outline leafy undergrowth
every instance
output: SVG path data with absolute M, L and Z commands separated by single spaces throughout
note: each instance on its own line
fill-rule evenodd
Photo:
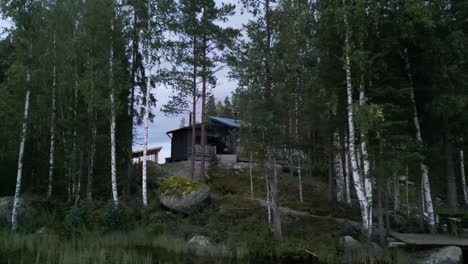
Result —
M 336 217 L 359 221 L 360 217 L 358 208 L 353 208 L 345 204 L 339 204 L 329 201 L 327 195 L 327 184 L 323 183 L 319 177 L 309 178 L 303 176 L 303 202 L 300 203 L 297 177 L 291 177 L 287 174 L 279 172 L 278 181 L 279 205 L 316 215 Z M 211 190 L 220 195 L 232 195 L 244 197 L 250 197 L 250 180 L 248 170 L 236 170 L 228 168 L 216 167 L 212 167 L 209 173 Z M 254 170 L 253 176 L 254 196 L 260 199 L 266 199 L 265 179 L 264 172 L 259 170 Z

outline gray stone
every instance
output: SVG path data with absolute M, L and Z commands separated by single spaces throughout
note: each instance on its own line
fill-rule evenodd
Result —
M 458 247 L 452 246 L 448 246 L 431 251 L 417 263 L 424 264 L 459 264 L 463 263 L 462 253 L 462 249 Z
M 159 192 L 159 199 L 161 204 L 165 207 L 178 213 L 189 214 L 201 210 L 209 204 L 210 198 L 210 190 L 208 186 L 186 178 L 173 176 L 166 179 L 161 185 Z
M 204 236 L 198 235 L 193 237 L 188 241 L 186 245 L 188 249 L 188 250 L 197 255 L 203 255 L 208 254 L 213 247 L 213 246 L 208 238 Z
M 359 249 L 362 247 L 361 243 L 352 237 L 350 236 L 344 236 L 341 241 L 343 246 L 344 246 L 345 250 L 354 250 Z
M 204 236 L 198 235 L 193 237 L 187 242 L 187 246 L 190 248 L 197 248 L 199 247 L 206 248 L 211 246 L 211 242 L 210 242 L 209 238 L 208 238 Z
M 0 223 L 11 225 L 11 217 L 14 198 L 15 197 L 9 196 L 5 197 L 0 197 Z M 18 220 L 20 224 L 33 219 L 35 214 L 35 211 L 32 206 L 29 202 L 20 197 L 18 207 Z

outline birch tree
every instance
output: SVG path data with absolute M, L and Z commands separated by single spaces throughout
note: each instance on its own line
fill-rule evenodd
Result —
M 112 197 L 115 208 L 119 206 L 119 202 L 117 186 L 116 163 L 116 118 L 115 99 L 114 76 L 114 45 L 113 41 L 114 25 L 114 14 L 115 10 L 112 10 L 112 14 L 110 22 L 109 63 L 109 85 L 110 119 L 110 142 L 111 148 L 110 152 L 111 162 L 111 175 Z M 112 9 L 114 9 L 114 3 L 112 3 Z
M 145 101 L 144 124 L 144 142 L 143 149 L 142 182 L 142 203 L 146 213 L 148 205 L 147 190 L 147 162 L 148 158 L 147 154 L 148 146 L 148 138 L 149 122 L 150 104 L 151 82 L 152 57 L 149 43 L 151 42 L 150 36 L 148 33 L 148 38 L 146 46 L 146 52 L 147 54 L 145 71 L 146 69 L 146 88 Z M 151 18 L 151 7 L 152 6 L 148 5 L 148 22 L 147 31 L 150 32 L 151 26 L 150 20 Z
M 18 165 L 15 192 L 12 210 L 11 227 L 12 231 L 17 231 L 18 227 L 18 209 L 20 201 L 21 188 L 23 168 L 24 148 L 26 140 L 27 132 L 27 125 L 29 113 L 30 95 L 30 90 L 29 85 L 31 77 L 29 70 L 26 74 L 26 84 L 28 87 L 26 93 L 25 100 L 23 121 L 21 133 L 20 138 L 20 144 L 18 158 Z
M 460 140 L 461 144 L 461 146 L 458 151 L 459 157 L 460 177 L 461 181 L 461 185 L 463 193 L 464 201 L 465 204 L 468 204 L 468 189 L 466 181 L 465 168 L 464 162 L 465 163 L 464 157 L 463 142 L 464 142 L 462 137 Z
M 57 80 L 56 63 L 57 65 L 56 56 L 56 34 L 54 29 L 53 38 L 53 71 L 52 76 L 53 74 L 52 87 L 52 102 L 51 117 L 50 136 L 50 140 L 49 163 L 49 177 L 47 197 L 49 199 L 51 198 L 53 189 L 53 176 L 54 172 L 55 152 L 55 134 L 56 110 L 57 112 L 56 105 L 56 86 Z
M 372 232 L 372 222 L 371 218 L 372 206 L 369 202 L 366 196 L 366 191 L 361 180 L 361 176 L 359 174 L 359 170 L 357 161 L 355 131 L 354 125 L 353 102 L 353 95 L 351 69 L 351 49 L 350 40 L 349 23 L 347 13 L 347 5 L 345 0 L 342 1 L 343 7 L 343 18 L 345 30 L 344 51 L 344 66 L 346 77 L 347 106 L 348 118 L 349 147 L 350 163 L 350 168 L 352 176 L 357 197 L 360 205 L 362 222 L 362 228 L 364 233 L 370 236 Z

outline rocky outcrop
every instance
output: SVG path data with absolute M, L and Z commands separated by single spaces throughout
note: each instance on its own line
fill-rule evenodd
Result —
M 165 207 L 178 213 L 189 214 L 201 210 L 209 204 L 210 198 L 210 190 L 208 186 L 186 178 L 173 176 L 166 179 L 161 185 L 159 191 L 159 199 L 161 204 Z
M 193 237 L 187 242 L 187 246 L 189 249 L 193 249 L 206 248 L 211 247 L 210 239 L 204 236 L 198 235 Z
M 14 198 L 15 197 L 9 196 L 5 197 L 0 197 L 0 223 L 7 224 L 7 225 L 11 224 L 11 217 Z M 34 218 L 35 212 L 31 204 L 20 197 L 18 207 L 18 219 L 20 224 L 31 220 Z
M 346 251 L 351 251 L 359 249 L 362 247 L 361 243 L 352 237 L 350 236 L 344 236 L 341 240 L 341 244 L 342 244 Z
M 448 246 L 450 247 L 445 247 L 441 248 L 431 251 L 418 262 L 420 264 L 459 264 L 463 263 L 462 250 L 461 248 L 453 246 Z

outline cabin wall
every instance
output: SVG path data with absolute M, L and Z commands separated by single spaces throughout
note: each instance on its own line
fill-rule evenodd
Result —
M 237 139 L 231 137 L 231 133 L 233 129 L 223 126 L 215 124 L 207 124 L 206 131 L 207 145 L 216 145 L 216 154 L 236 154 L 237 144 Z M 171 161 L 177 161 L 188 160 L 190 156 L 191 152 L 192 136 L 192 131 L 189 127 L 189 129 L 185 129 L 172 132 L 171 153 Z M 200 127 L 196 127 L 196 144 L 201 144 L 201 131 Z M 225 152 L 226 144 L 230 147 Z
M 171 148 L 171 159 L 174 161 L 188 160 L 188 155 L 187 150 L 191 141 L 191 139 L 189 143 L 188 138 L 191 134 L 186 131 L 180 131 L 176 133 L 173 133 L 172 137 Z

